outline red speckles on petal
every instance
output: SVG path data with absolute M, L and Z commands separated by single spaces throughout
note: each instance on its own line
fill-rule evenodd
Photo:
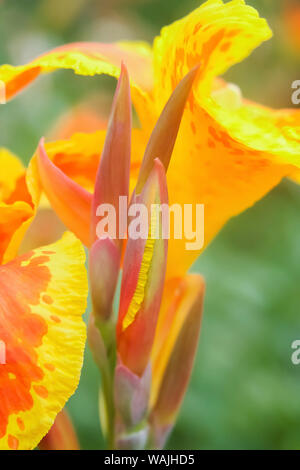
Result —
M 225 42 L 225 43 L 221 45 L 220 50 L 223 52 L 227 52 L 231 45 L 231 42 Z
M 213 51 L 215 50 L 223 38 L 225 33 L 225 32 L 224 28 L 212 36 L 207 42 L 203 44 L 202 53 L 202 57 L 201 57 L 204 63 L 204 67 L 205 69 L 208 64 L 210 59 L 211 59 Z
M 214 140 L 218 141 L 220 140 L 216 130 L 214 127 L 210 126 L 208 127 L 208 131 Z
M 50 363 L 46 363 L 45 365 L 44 363 L 44 366 L 47 370 L 51 372 L 55 371 L 55 367 L 54 365 Z
M 25 425 L 22 419 L 18 417 L 16 421 L 18 426 L 21 431 L 24 431 L 25 429 Z
M 42 296 L 42 300 L 46 303 L 48 304 L 52 304 L 53 302 L 53 298 L 50 296 L 46 294 Z
M 54 321 L 56 323 L 61 323 L 61 319 L 57 316 L 55 315 L 51 315 L 50 317 L 52 321 Z
M 202 26 L 199 22 L 194 28 L 193 34 L 197 34 L 201 28 Z
M 47 388 L 41 385 L 34 385 L 33 388 L 36 393 L 42 398 L 46 399 L 48 396 L 48 392 Z
M 30 410 L 33 405 L 33 398 L 30 392 L 32 384 L 43 379 L 44 373 L 37 363 L 38 359 L 38 354 L 36 350 L 42 343 L 43 338 L 48 329 L 46 321 L 38 315 L 32 312 L 31 307 L 38 305 L 41 294 L 46 290 L 51 274 L 48 267 L 44 263 L 50 258 L 46 256 L 33 256 L 27 255 L 0 267 L 0 337 L 6 345 L 6 364 L 0 366 L 0 438 L 5 437 L 9 416 Z M 9 444 L 10 448 L 16 448 L 18 444 L 14 436 L 9 436 Z
M 211 136 L 213 139 L 215 141 L 223 144 L 223 146 L 227 148 L 231 148 L 233 146 L 233 142 L 229 137 L 224 131 L 220 130 L 217 131 L 214 127 L 210 126 L 209 125 L 208 131 Z
M 14 95 L 20 91 L 28 84 L 36 78 L 39 74 L 42 68 L 38 67 L 33 67 L 32 69 L 26 70 L 18 75 L 6 84 L 6 99 L 8 100 L 14 96 Z
M 239 155 L 241 156 L 245 154 L 246 153 L 242 150 L 240 149 L 235 149 L 231 151 L 230 154 L 233 155 Z
M 226 34 L 226 37 L 231 38 L 232 38 L 238 35 L 241 31 L 240 29 L 235 29 L 230 31 L 229 30 Z
M 17 450 L 19 446 L 19 442 L 17 438 L 15 436 L 9 435 L 8 436 L 8 445 L 11 450 Z
M 191 128 L 194 135 L 196 134 L 196 126 L 194 122 L 192 120 L 191 123 Z

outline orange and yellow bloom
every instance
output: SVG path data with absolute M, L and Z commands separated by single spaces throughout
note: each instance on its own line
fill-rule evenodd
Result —
M 65 45 L 43 55 L 26 65 L 17 67 L 6 65 L 0 67 L 0 80 L 6 84 L 6 98 L 10 99 L 41 74 L 65 68 L 83 75 L 108 74 L 120 78 L 107 131 L 76 134 L 69 139 L 39 145 L 39 152 L 32 159 L 30 170 L 36 185 L 40 182 L 52 206 L 67 226 L 90 250 L 90 275 L 93 305 L 93 324 L 102 334 L 92 333 L 90 342 L 104 376 L 113 363 L 114 379 L 108 377 L 104 393 L 107 406 L 111 406 L 109 395 L 115 378 L 115 421 L 117 436 L 110 436 L 118 447 L 125 447 L 162 446 L 176 418 L 191 372 L 200 328 L 205 281 L 199 276 L 185 274 L 201 251 L 186 251 L 184 240 L 171 238 L 168 244 L 162 238 L 153 242 L 150 229 L 147 240 L 129 240 L 125 249 L 119 313 L 116 329 L 117 359 L 110 356 L 114 346 L 109 325 L 113 324 L 112 304 L 122 257 L 123 244 L 121 240 L 96 239 L 96 206 L 101 203 L 116 203 L 118 197 L 132 195 L 132 201 L 185 204 L 203 203 L 205 207 L 205 247 L 230 218 L 240 213 L 261 198 L 285 177 L 297 177 L 300 166 L 300 110 L 274 110 L 243 99 L 239 88 L 219 78 L 228 68 L 244 59 L 256 47 L 272 35 L 267 22 L 242 0 L 233 0 L 225 4 L 220 0 L 209 0 L 184 18 L 164 28 L 151 47 L 143 43 L 80 43 Z M 8 218 L 18 229 L 29 223 L 34 214 L 36 203 L 31 192 L 18 209 L 8 213 L 3 229 L 4 261 L 23 232 L 13 231 L 11 238 L 4 233 Z M 142 126 L 133 130 L 131 138 L 130 86 L 133 102 Z M 19 181 L 18 168 L 12 177 Z M 127 65 L 128 73 L 121 65 L 121 60 Z M 152 370 L 151 384 L 148 373 L 151 366 Z M 140 404 L 138 409 L 134 407 L 134 400 Z M 102 264 L 107 267 L 107 272 L 101 270 Z M 10 189 L 4 186 L 3 195 Z M 139 433 L 133 431 L 139 424 Z
M 80 243 L 73 235 L 67 234 L 57 243 L 37 249 L 24 255 L 15 257 L 23 235 L 34 214 L 38 198 L 37 179 L 32 177 L 33 169 L 26 172 L 17 158 L 3 149 L 1 153 L 1 160 L 7 170 L 6 177 L 1 184 L 0 222 L 1 226 L 0 307 L 0 339 L 5 348 L 5 361 L 0 366 L 0 449 L 33 449 L 51 427 L 56 415 L 76 389 L 82 364 L 85 339 L 85 327 L 81 317 L 85 309 L 87 293 L 86 271 L 84 265 L 85 256 Z

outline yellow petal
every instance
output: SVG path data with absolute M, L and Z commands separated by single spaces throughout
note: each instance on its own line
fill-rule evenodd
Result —
M 169 170 L 167 175 L 170 203 L 189 204 L 199 203 L 204 204 L 204 245 L 201 249 L 186 251 L 186 240 L 170 240 L 169 247 L 168 277 L 179 276 L 183 275 L 202 251 L 230 218 L 245 210 L 261 198 L 280 182 L 282 178 L 292 173 L 293 167 L 288 160 L 280 162 L 276 156 L 262 150 L 260 151 L 243 144 L 236 138 L 230 135 L 230 131 L 217 121 L 212 118 L 195 100 L 190 108 L 185 112 Z M 195 224 L 195 209 L 193 219 Z
M 26 171 L 22 170 L 22 166 L 18 159 L 13 155 L 6 151 L 2 151 L 1 161 L 6 164 L 8 169 L 8 178 L 3 178 L 2 193 L 2 198 L 0 201 L 0 263 L 9 261 L 15 257 L 25 233 L 33 219 L 40 195 L 40 188 L 35 165 L 32 163 Z
M 213 91 L 212 97 L 202 100 L 205 106 L 195 98 L 190 102 L 190 106 L 184 114 L 176 146 L 167 177 L 169 190 L 170 203 L 203 203 L 205 212 L 203 250 L 212 239 L 229 219 L 250 207 L 280 182 L 283 177 L 297 175 L 300 164 L 300 110 L 273 110 L 242 99 L 237 88 L 223 83 L 223 90 Z M 169 244 L 169 252 L 168 277 L 183 275 L 202 250 L 185 251 L 185 240 L 171 240 Z
M 88 191 L 93 193 L 97 169 L 99 164 L 101 152 L 104 144 L 106 130 L 101 130 L 91 134 L 83 133 L 74 134 L 70 139 L 50 142 L 45 144 L 45 149 L 48 156 L 59 169 L 63 171 L 66 175 Z
M 85 326 L 81 318 L 86 308 L 87 288 L 87 277 L 84 265 L 85 257 L 81 244 L 70 234 L 66 234 L 61 241 L 22 256 L 0 268 L 0 338 L 6 346 L 6 363 L 0 365 L 0 449 L 34 449 L 52 425 L 56 416 L 77 387 L 82 365 L 85 336 Z
M 201 97 L 209 95 L 213 78 L 223 73 L 234 64 L 239 62 L 249 55 L 261 42 L 270 38 L 272 34 L 265 20 L 260 18 L 256 10 L 245 4 L 244 0 L 234 0 L 224 4 L 223 0 L 209 0 L 185 17 L 162 29 L 160 36 L 155 39 L 153 51 L 154 60 L 155 96 L 157 106 L 163 106 L 176 85 L 190 69 L 199 64 L 202 71 L 198 78 L 197 96 Z
M 6 99 L 8 100 L 12 98 L 34 80 L 41 74 L 54 71 L 58 69 L 69 69 L 80 75 L 90 75 L 107 74 L 118 78 L 120 73 L 121 61 L 123 60 L 128 69 L 133 88 L 133 100 L 137 108 L 142 109 L 148 105 L 150 99 L 149 94 L 153 86 L 152 55 L 151 48 L 147 43 L 141 42 L 121 42 L 109 44 L 81 42 L 83 43 L 73 43 L 62 46 L 42 55 L 26 65 L 16 67 L 9 65 L 4 65 L 0 67 L 0 80 L 6 85 Z
M 282 109 L 278 110 L 257 104 L 248 100 L 241 99 L 240 104 L 236 104 L 234 111 L 226 106 L 221 106 L 218 99 L 214 93 L 211 99 L 205 100 L 204 106 L 208 113 L 225 128 L 229 135 L 235 140 L 256 151 L 272 155 L 274 158 L 270 157 L 274 163 L 295 165 L 294 166 L 300 168 L 300 109 Z M 232 85 L 226 85 L 226 89 L 231 88 L 232 91 Z
M 20 160 L 13 154 L 5 148 L 0 148 L 0 166 L 1 170 L 0 175 L 0 201 L 3 202 L 7 201 L 15 190 L 18 182 L 25 174 L 25 170 Z
M 242 101 L 238 88 L 215 82 L 215 77 L 244 58 L 263 41 L 271 38 L 271 32 L 265 20 L 260 18 L 255 9 L 245 5 L 244 0 L 234 0 L 225 4 L 222 0 L 210 0 L 184 18 L 164 28 L 153 44 L 155 83 L 154 96 L 157 115 L 177 84 L 188 71 L 199 63 L 200 70 L 185 112 L 167 176 L 170 203 L 188 204 L 203 203 L 205 212 L 204 231 L 204 248 L 229 219 L 252 205 L 280 182 L 283 177 L 293 172 L 292 165 L 299 166 L 299 111 L 273 111 Z M 187 251 L 185 246 L 186 240 L 171 240 L 169 244 L 169 255 L 167 277 L 182 276 L 202 250 Z

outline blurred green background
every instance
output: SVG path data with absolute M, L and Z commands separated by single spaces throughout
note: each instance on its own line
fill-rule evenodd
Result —
M 291 343 L 300 337 L 299 307 L 300 303 L 300 187 L 289 181 L 285 181 L 261 202 L 240 216 L 230 221 L 194 266 L 193 270 L 203 273 L 207 281 L 205 312 L 198 353 L 192 380 L 177 424 L 168 444 L 169 449 L 300 449 L 300 367 L 291 363 Z M 20 64 L 53 47 L 72 41 L 109 41 L 121 39 L 144 39 L 151 42 L 162 26 L 181 17 L 203 2 L 195 0 L 0 0 L 0 63 Z M 0 144 L 15 152 L 27 163 L 42 135 L 48 135 L 59 118 L 84 101 L 99 112 L 98 106 L 103 106 L 100 114 L 105 114 L 107 105 L 104 96 L 113 89 L 114 81 L 106 77 L 79 77 L 67 71 L 43 77 L 16 99 L 0 108 Z M 248 0 L 271 24 L 275 37 L 255 51 L 250 58 L 235 67 L 226 74 L 226 79 L 237 83 L 248 98 L 276 107 L 291 107 L 291 83 L 300 77 L 299 56 L 291 30 L 285 19 L 285 9 L 289 3 L 282 0 Z M 103 446 L 97 414 L 97 388 L 100 378 L 87 350 L 86 361 L 78 391 L 71 399 L 68 406 L 79 434 L 81 444 L 84 449 L 99 449 Z

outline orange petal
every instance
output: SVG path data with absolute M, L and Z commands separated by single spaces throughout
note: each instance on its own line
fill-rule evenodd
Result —
M 101 130 L 92 134 L 80 133 L 75 134 L 69 139 L 45 143 L 45 150 L 48 157 L 64 174 L 89 192 L 93 193 L 100 157 L 105 140 L 106 130 Z
M 6 362 L 0 365 L 0 449 L 34 449 L 52 425 L 56 415 L 63 407 L 66 401 L 74 392 L 77 386 L 81 370 L 85 340 L 85 326 L 81 318 L 86 308 L 87 286 L 87 277 L 84 265 L 85 259 L 84 251 L 79 241 L 72 234 L 66 234 L 61 241 L 49 246 L 41 248 L 20 257 L 0 267 L 0 338 L 6 348 Z
M 181 205 L 192 204 L 195 210 L 195 203 L 204 204 L 204 245 L 202 249 L 186 250 L 186 239 L 178 240 L 170 239 L 167 277 L 182 276 L 192 264 L 229 219 L 247 209 L 264 196 L 286 176 L 292 173 L 293 167 L 287 158 L 285 164 L 268 152 L 256 150 L 251 146 L 244 145 L 236 138 L 231 136 L 231 132 L 215 120 L 194 101 L 192 106 L 187 109 L 182 121 L 180 131 L 168 173 L 168 183 L 170 204 L 176 203 Z M 295 160 L 291 153 L 290 160 Z
M 68 111 L 64 114 L 55 122 L 54 126 L 47 135 L 51 140 L 58 139 L 70 139 L 75 133 L 84 132 L 89 133 L 96 132 L 100 129 L 105 129 L 107 125 L 106 111 L 100 114 L 96 111 L 90 102 L 84 102 Z M 100 99 L 100 104 L 105 105 Z
M 39 145 L 38 155 L 37 159 L 39 174 L 44 190 L 53 208 L 67 227 L 88 247 L 90 243 L 90 230 L 91 204 L 92 196 L 87 191 L 65 175 L 59 168 L 55 166 L 48 157 L 45 150 L 43 140 Z
M 9 65 L 4 65 L 0 67 L 0 79 L 6 86 L 6 101 L 12 98 L 34 80 L 42 73 L 47 73 L 59 69 L 72 69 L 76 74 L 86 75 L 107 74 L 119 78 L 122 59 L 127 65 L 134 89 L 133 93 L 136 104 L 142 109 L 147 105 L 150 99 L 148 92 L 151 92 L 153 85 L 152 56 L 151 48 L 148 44 L 141 42 L 121 42 L 109 44 L 99 43 L 80 42 L 78 43 L 73 43 L 62 46 L 42 55 L 26 65 L 16 67 Z
M 93 193 L 96 180 L 96 176 L 101 154 L 104 146 L 106 131 L 102 130 L 90 134 L 84 133 L 75 134 L 69 139 L 45 143 L 45 149 L 48 156 L 55 165 L 67 176 L 88 191 Z M 132 192 L 136 184 L 138 173 L 145 149 L 147 136 L 141 129 L 133 129 L 132 134 L 132 159 L 130 173 L 131 180 L 130 185 L 130 192 Z
M 155 100 L 157 105 L 163 105 L 184 75 L 196 65 L 200 64 L 200 71 L 194 93 L 201 97 L 209 96 L 213 79 L 222 74 L 233 65 L 241 61 L 250 54 L 250 52 L 263 42 L 271 38 L 272 33 L 266 21 L 260 17 L 255 9 L 247 5 L 242 1 L 230 1 L 225 3 L 221 0 L 209 0 L 186 16 L 170 25 L 163 28 L 159 37 L 155 39 L 153 48 L 155 83 Z
M 21 201 L 19 201 L 11 205 L 0 203 L 0 263 L 4 261 L 11 247 L 15 251 L 17 250 L 18 244 L 13 240 L 19 229 L 21 227 L 29 220 L 33 217 L 33 212 L 32 208 L 28 204 Z
M 256 11 L 241 1 L 224 2 L 220 0 L 209 0 L 190 14 L 171 25 L 164 28 L 154 44 L 155 88 L 154 92 L 157 114 L 183 76 L 200 62 L 200 70 L 190 96 L 182 121 L 167 177 L 170 203 L 185 204 L 203 203 L 205 212 L 203 250 L 228 220 L 252 205 L 280 182 L 283 177 L 292 173 L 292 165 L 299 167 L 299 111 L 291 110 L 277 112 L 244 102 L 239 96 L 232 100 L 232 107 L 227 105 L 229 99 L 227 91 L 215 94 L 214 78 L 245 57 L 263 41 L 271 37 L 271 32 L 265 20 L 260 18 Z M 195 260 L 202 250 L 187 251 L 185 247 L 186 240 L 176 240 L 170 239 L 167 277 L 182 276 Z
M 128 42 L 102 43 L 84 42 L 72 43 L 58 47 L 42 55 L 27 65 L 16 67 L 5 65 L 0 68 L 0 78 L 5 82 L 5 76 L 11 78 L 7 83 L 12 86 L 13 82 L 19 78 L 22 73 L 27 72 L 26 81 L 23 85 L 28 85 L 29 70 L 39 69 L 38 73 L 44 73 L 58 69 L 73 69 L 77 74 L 88 75 L 92 75 L 105 73 L 113 76 L 118 77 L 120 73 L 120 69 L 122 60 L 126 63 L 131 77 L 135 84 L 145 90 L 151 90 L 153 77 L 152 78 L 151 63 L 152 59 L 151 50 L 148 44 L 143 42 Z M 14 87 L 16 91 L 20 91 L 20 87 Z
M 17 186 L 19 181 L 24 178 L 25 174 L 25 169 L 21 161 L 13 154 L 4 148 L 0 148 L 0 166 L 1 170 L 0 175 L 0 202 L 7 202 L 12 196 Z
M 283 34 L 285 40 L 287 40 L 289 44 L 295 52 L 299 55 L 300 51 L 300 33 L 299 29 L 300 19 L 300 8 L 299 4 L 297 0 L 284 0 L 283 7 L 283 12 L 282 17 L 284 29 Z

